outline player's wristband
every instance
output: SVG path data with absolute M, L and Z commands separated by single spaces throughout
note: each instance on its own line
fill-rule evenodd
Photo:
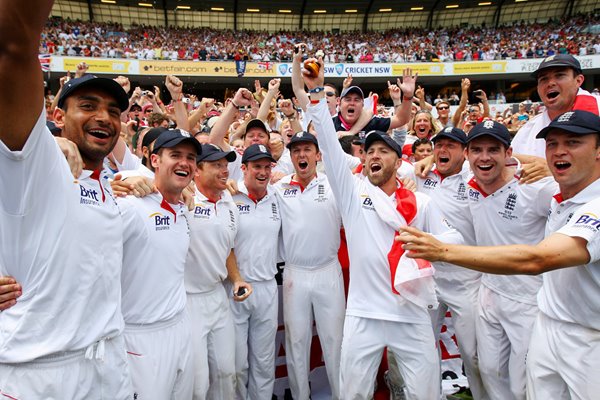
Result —
M 314 94 L 320 93 L 320 92 L 324 90 L 324 87 L 320 86 L 322 87 L 316 87 L 312 89 L 309 90 L 309 93 Z

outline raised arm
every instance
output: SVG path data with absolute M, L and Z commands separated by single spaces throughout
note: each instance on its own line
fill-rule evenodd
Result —
M 279 93 L 279 89 L 281 80 L 277 78 L 273 78 L 268 84 L 268 89 L 267 93 L 262 101 L 256 118 L 260 119 L 262 121 L 266 124 L 267 122 L 268 114 L 271 108 L 272 101 L 277 97 Z
M 302 59 L 304 50 L 306 46 L 303 42 L 295 46 L 293 59 L 292 76 L 291 78 L 293 91 L 297 99 L 298 103 L 302 110 L 306 111 L 310 100 L 308 95 L 304 88 L 304 84 L 301 72 L 302 66 Z
M 43 108 L 43 80 L 38 55 L 40 36 L 53 4 L 53 0 L 34 0 L 30 1 L 14 0 L 1 0 L 0 5 L 0 80 L 3 94 L 0 98 L 0 108 L 3 112 L 3 116 L 0 120 L 0 139 L 9 149 L 14 151 L 22 149 Z
M 471 84 L 469 78 L 464 78 L 461 82 L 461 95 L 459 104 L 458 108 L 454 113 L 452 119 L 452 125 L 460 129 L 459 124 L 462 113 L 465 109 L 467 105 L 468 97 L 468 91 Z
M 390 128 L 393 129 L 403 126 L 409 122 L 411 109 L 412 99 L 414 95 L 416 82 L 418 76 L 418 72 L 413 75 L 412 69 L 406 68 L 403 72 L 402 81 L 399 77 L 396 85 L 391 85 L 388 80 L 388 86 L 390 93 L 390 97 L 392 98 L 396 112 L 395 113 L 391 120 Z
M 238 111 L 238 107 L 246 106 L 250 106 L 253 99 L 253 95 L 248 89 L 240 88 L 234 96 L 233 100 L 229 102 L 222 113 L 218 118 L 217 122 L 213 126 L 209 137 L 210 143 L 217 145 L 227 151 L 230 147 L 229 145 L 224 139 L 232 122 L 237 115 Z
M 165 79 L 165 85 L 170 94 L 173 101 L 173 107 L 175 118 L 176 123 L 178 128 L 182 129 L 189 132 L 190 128 L 188 120 L 188 116 L 187 105 L 181 101 L 183 97 L 183 82 L 177 77 L 172 75 L 168 75 Z

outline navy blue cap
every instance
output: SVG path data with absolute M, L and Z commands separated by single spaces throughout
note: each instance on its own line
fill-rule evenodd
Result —
M 273 162 L 276 162 L 269 150 L 264 145 L 260 144 L 253 144 L 244 150 L 242 158 L 242 163 L 245 163 L 249 161 L 253 161 L 265 158 L 269 159 Z
M 397 153 L 398 157 L 402 158 L 402 149 L 387 133 L 382 131 L 372 130 L 366 134 L 365 145 L 365 152 L 367 152 L 370 146 L 377 141 L 382 141 L 389 147 Z
M 466 133 L 462 130 L 458 128 L 452 127 L 446 127 L 431 139 L 434 144 L 439 140 L 443 138 L 447 138 L 458 142 L 464 145 L 467 143 L 467 137 Z
M 305 142 L 314 143 L 318 148 L 318 142 L 316 137 L 312 134 L 306 131 L 300 131 L 293 135 L 292 137 L 286 146 L 290 150 L 292 146 L 297 143 Z
M 221 148 L 214 144 L 209 143 L 202 145 L 202 152 L 198 158 L 198 162 L 203 161 L 216 161 L 225 158 L 229 162 L 234 162 L 237 156 L 235 151 L 224 152 Z
M 153 148 L 152 153 L 157 153 L 159 149 L 164 148 L 172 148 L 182 143 L 189 143 L 193 145 L 197 152 L 197 155 L 200 156 L 203 151 L 202 147 L 199 142 L 186 131 L 181 129 L 167 129 L 160 133 L 156 140 Z
M 265 131 L 264 132 L 268 134 L 269 130 L 267 128 L 265 124 L 262 120 L 256 118 L 249 121 L 246 126 L 243 134 L 242 137 L 245 137 L 246 134 L 249 129 L 256 127 L 260 128 Z
M 361 88 L 357 86 L 351 86 L 343 90 L 340 96 L 342 98 L 351 93 L 355 93 L 359 95 L 360 95 L 361 98 L 364 99 L 364 94 Z
M 512 139 L 510 134 L 508 130 L 504 125 L 492 120 L 486 120 L 474 126 L 468 134 L 466 143 L 470 143 L 475 139 L 484 136 L 490 136 L 498 140 L 508 148 L 510 145 Z
M 167 128 L 161 127 L 155 127 L 157 128 L 152 128 L 147 131 L 143 137 L 142 142 L 142 147 L 149 147 L 151 143 L 155 141 L 162 133 L 168 130 Z
M 550 132 L 551 131 L 556 129 L 566 131 L 578 135 L 585 135 L 597 133 L 600 133 L 600 117 L 593 113 L 581 110 L 576 110 L 564 113 L 555 118 L 550 124 L 539 132 L 536 136 L 536 138 L 545 139 Z
M 58 108 L 63 108 L 66 99 L 75 91 L 80 88 L 98 88 L 108 93 L 114 97 L 118 104 L 121 111 L 127 110 L 129 106 L 129 102 L 127 94 L 121 86 L 117 82 L 112 79 L 95 77 L 97 76 L 94 75 L 87 74 L 81 77 L 69 80 L 63 87 L 57 104 Z
M 557 54 L 555 55 L 549 56 L 543 59 L 541 63 L 539 64 L 538 69 L 531 74 L 532 78 L 537 78 L 538 73 L 543 70 L 550 68 L 559 67 L 569 67 L 575 70 L 578 74 L 582 74 L 582 70 L 580 62 L 573 56 L 569 54 Z
M 360 131 L 353 136 L 352 144 L 359 145 L 364 145 L 366 137 L 366 132 L 364 131 Z

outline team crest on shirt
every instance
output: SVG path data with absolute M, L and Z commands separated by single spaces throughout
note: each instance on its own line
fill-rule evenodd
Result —
M 461 182 L 458 187 L 456 194 L 454 197 L 457 200 L 465 200 L 467 199 L 466 192 L 466 185 L 462 182 Z
M 95 189 L 89 189 L 80 184 L 80 204 L 89 205 L 100 206 L 102 201 L 101 199 L 102 195 Z
M 154 212 L 156 213 L 153 213 L 148 216 L 151 220 L 154 225 L 156 231 L 165 230 L 169 230 L 170 228 L 171 217 L 169 215 L 165 215 L 159 212 Z
M 279 221 L 280 219 L 278 210 L 277 203 L 273 202 L 271 204 L 271 210 L 272 214 L 270 218 L 274 221 Z
M 236 229 L 236 217 L 233 211 L 230 208 L 229 212 L 230 222 L 228 226 L 229 229 L 233 231 L 237 230 Z
M 517 193 L 514 193 L 514 192 L 509 194 L 507 198 L 505 203 L 504 210 L 498 212 L 501 217 L 509 220 L 513 220 L 518 218 L 518 216 L 514 215 L 513 214 L 514 211 L 517 203 Z
M 317 188 L 317 198 L 314 199 L 314 201 L 319 202 L 323 202 L 327 201 L 328 198 L 325 195 L 325 188 L 323 184 L 319 184 Z
M 581 228 L 585 229 L 590 230 L 595 233 L 600 229 L 600 219 L 595 214 L 589 213 L 584 213 L 576 221 L 573 226 L 575 228 Z

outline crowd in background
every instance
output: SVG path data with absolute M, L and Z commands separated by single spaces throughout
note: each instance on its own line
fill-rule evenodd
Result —
M 138 25 L 127 27 L 117 23 L 108 23 L 73 21 L 56 17 L 49 19 L 42 35 L 40 52 L 59 55 L 112 58 L 214 61 L 229 60 L 272 61 L 291 61 L 295 43 L 306 42 L 310 52 L 323 51 L 325 62 L 368 63 L 388 63 L 434 61 L 458 61 L 541 58 L 556 54 L 570 54 L 577 55 L 600 54 L 600 40 L 590 27 L 600 24 L 600 16 L 592 13 L 573 17 L 569 19 L 551 20 L 546 23 L 534 23 L 516 22 L 510 26 L 490 27 L 460 27 L 429 30 L 422 28 L 406 28 L 364 33 L 355 31 L 336 33 L 317 31 L 283 31 L 272 33 L 261 31 L 235 31 L 207 28 L 157 27 Z

